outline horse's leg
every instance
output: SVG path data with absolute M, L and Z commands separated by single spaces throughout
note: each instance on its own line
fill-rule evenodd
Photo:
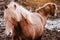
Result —
M 19 30 L 17 32 L 18 27 L 16 28 L 14 27 L 12 31 L 12 40 L 22 40 L 22 38 L 21 38 Z
M 20 40 L 19 37 L 15 36 L 14 36 L 12 40 Z
M 12 36 L 12 40 L 20 40 L 19 36 L 17 34 L 13 34 Z
M 18 35 L 16 33 L 14 28 L 13 27 L 12 34 L 12 40 L 19 40 Z
M 22 40 L 22 37 L 19 36 L 19 40 Z
M 35 38 L 35 40 L 41 40 L 41 37 L 43 36 L 38 36 L 40 37 Z

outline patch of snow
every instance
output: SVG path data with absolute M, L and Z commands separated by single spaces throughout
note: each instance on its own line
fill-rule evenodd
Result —
M 51 20 L 47 20 L 47 23 L 45 27 L 50 30 L 53 30 L 55 28 L 58 30 L 56 31 L 60 31 L 60 17 L 59 19 Z

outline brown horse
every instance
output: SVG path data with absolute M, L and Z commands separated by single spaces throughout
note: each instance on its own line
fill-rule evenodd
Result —
M 43 34 L 43 33 L 47 19 L 49 16 L 49 15 L 53 16 L 57 14 L 55 13 L 57 8 L 56 5 L 57 4 L 52 3 L 48 3 L 44 5 L 43 6 L 38 8 L 37 10 L 36 8 L 36 12 L 31 12 L 26 9 L 22 6 L 18 4 L 16 2 L 12 2 L 6 6 L 5 5 L 6 10 L 5 8 L 4 13 L 6 15 L 4 15 L 6 26 L 6 32 L 5 32 L 8 36 L 11 31 L 12 39 L 15 40 L 40 40 L 40 39 Z

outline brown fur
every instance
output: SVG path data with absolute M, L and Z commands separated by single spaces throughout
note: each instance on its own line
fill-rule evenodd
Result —
M 14 14 L 11 14 L 12 12 L 11 10 L 9 11 L 9 9 L 6 10 L 5 12 L 8 13 L 8 15 L 7 14 L 5 15 L 5 21 L 7 26 L 8 25 L 8 26 L 5 27 L 8 27 L 8 30 L 9 30 L 9 26 L 12 29 L 12 38 L 13 40 L 42 40 L 40 38 L 43 34 L 44 29 L 46 22 L 49 15 L 52 15 L 53 16 L 54 14 L 56 9 L 55 9 L 55 6 L 50 4 L 40 9 L 36 10 L 37 13 L 33 13 L 34 15 L 31 15 L 32 18 L 32 20 L 35 20 L 33 22 L 35 22 L 36 24 L 33 24 L 26 18 L 23 15 L 21 15 L 22 16 L 22 19 L 20 20 L 20 22 L 17 21 L 17 17 Z M 33 19 L 36 16 L 36 17 L 39 17 L 39 20 L 37 18 Z M 36 22 L 36 19 L 37 19 L 37 22 Z M 8 20 L 9 18 L 10 20 Z M 36 15 L 39 14 L 39 15 Z M 25 12 L 23 11 L 23 12 Z M 8 15 L 10 15 L 8 16 Z M 9 17 L 9 16 L 11 16 Z M 7 21 L 9 21 L 7 22 Z M 15 6 L 16 7 L 16 6 Z M 7 19 L 7 20 L 6 20 Z M 39 22 L 38 21 L 39 21 Z M 9 24 L 9 25 L 8 25 Z M 7 29 L 7 28 L 6 28 Z

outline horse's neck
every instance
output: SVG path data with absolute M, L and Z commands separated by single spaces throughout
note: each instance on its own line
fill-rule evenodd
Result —
M 18 5 L 20 6 L 16 6 L 18 7 L 17 10 L 25 17 L 30 15 L 32 13 L 23 7 L 24 6 Z

